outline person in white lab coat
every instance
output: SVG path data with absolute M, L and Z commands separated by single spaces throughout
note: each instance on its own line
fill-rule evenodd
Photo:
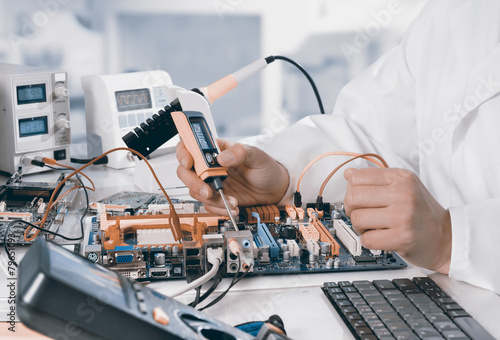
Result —
M 374 152 L 384 157 L 392 169 L 366 168 L 345 170 L 344 175 L 348 181 L 346 191 L 339 190 L 339 185 L 324 194 L 325 201 L 343 200 L 345 191 L 345 210 L 351 217 L 353 226 L 362 236 L 362 244 L 368 248 L 396 251 L 413 264 L 448 274 L 452 277 L 500 293 L 500 253 L 497 246 L 500 242 L 500 225 L 497 213 L 500 209 L 500 155 L 495 148 L 500 146 L 500 0 L 431 0 L 412 24 L 401 43 L 346 86 L 340 93 L 333 114 L 307 117 L 290 128 L 271 137 L 254 139 L 251 146 L 225 141 L 220 142 L 223 151 L 218 158 L 220 164 L 229 167 L 229 177 L 225 182 L 226 193 L 233 207 L 273 203 L 290 203 L 298 176 L 307 163 L 319 154 L 330 151 Z M 180 163 L 178 175 L 190 189 L 191 196 L 205 203 L 208 209 L 218 213 L 225 213 L 220 198 L 191 171 L 192 158 L 180 142 L 177 153 Z M 312 167 L 301 184 L 302 202 L 314 202 L 321 182 L 340 161 L 329 158 L 319 166 Z

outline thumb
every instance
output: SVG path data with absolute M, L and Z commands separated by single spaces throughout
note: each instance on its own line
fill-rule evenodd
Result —
M 344 178 L 348 181 L 350 178 L 354 173 L 357 169 L 353 168 L 349 168 L 344 171 Z

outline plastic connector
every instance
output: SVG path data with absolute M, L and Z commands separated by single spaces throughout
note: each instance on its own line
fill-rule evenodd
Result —
M 297 207 L 301 207 L 302 205 L 301 196 L 300 192 L 296 191 L 295 193 L 294 191 L 294 206 Z
M 214 265 L 218 262 L 215 261 L 218 261 L 220 265 L 221 264 L 224 262 L 224 252 L 222 248 L 220 247 L 216 247 L 218 248 L 208 248 L 207 251 L 207 261 L 213 265 Z
M 316 199 L 316 203 L 315 207 L 318 211 L 322 211 L 323 209 L 323 200 L 322 196 L 320 196 L 318 195 Z

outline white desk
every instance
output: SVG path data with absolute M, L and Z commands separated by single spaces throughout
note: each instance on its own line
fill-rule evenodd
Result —
M 500 339 L 500 297 L 493 292 L 451 279 L 447 276 L 422 270 L 410 265 L 406 269 L 387 271 L 353 272 L 347 273 L 250 277 L 243 280 L 231 289 L 224 299 L 214 306 L 206 310 L 208 314 L 232 325 L 254 320 L 264 320 L 274 313 L 280 315 L 284 321 L 289 336 L 295 339 L 353 339 L 349 331 L 326 298 L 320 288 L 325 281 L 389 279 L 430 275 L 441 287 L 477 320 L 496 338 Z M 133 184 L 133 169 L 115 170 L 100 166 L 93 166 L 84 172 L 93 179 L 97 188 L 96 193 L 89 193 L 91 200 L 98 200 L 123 190 L 138 191 Z M 0 321 L 5 321 L 6 309 L 6 290 L 4 264 L 0 264 Z M 185 281 L 177 280 L 150 283 L 150 287 L 167 294 L 183 286 Z M 26 176 L 25 181 L 46 181 L 53 182 L 57 177 L 57 173 L 52 171 L 41 174 Z M 181 302 L 188 303 L 194 299 L 194 292 L 189 292 L 178 298 Z M 224 291 L 231 280 L 225 278 L 214 294 Z M 0 262 L 4 263 L 5 255 L 2 249 Z M 4 184 L 7 178 L 0 177 L 0 183 Z

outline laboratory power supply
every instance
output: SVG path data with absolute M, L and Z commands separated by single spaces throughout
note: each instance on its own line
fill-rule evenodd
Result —
M 0 63 L 0 171 L 11 174 L 21 168 L 24 174 L 44 171 L 44 168 L 32 165 L 31 161 L 45 157 L 55 159 L 62 164 L 68 164 L 70 160 L 70 145 L 71 141 L 70 128 L 70 115 L 68 83 L 66 72 L 26 66 Z

